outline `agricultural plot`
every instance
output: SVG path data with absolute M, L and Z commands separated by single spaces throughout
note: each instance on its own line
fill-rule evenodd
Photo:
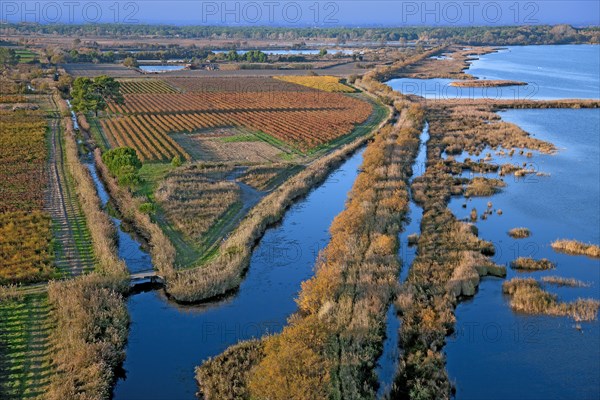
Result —
M 50 352 L 49 333 L 52 328 L 52 322 L 49 316 L 49 307 L 47 295 L 44 291 L 31 290 L 27 292 L 14 290 L 14 293 L 7 295 L 0 292 L 0 393 L 3 399 L 36 399 L 43 395 L 45 386 L 49 383 L 51 370 L 49 358 Z
M 304 152 L 309 151 L 350 133 L 358 125 L 367 120 L 372 111 L 371 103 L 347 95 L 316 90 L 304 86 L 269 78 L 237 79 L 172 78 L 168 82 L 186 93 L 146 93 L 141 88 L 135 93 L 131 92 L 132 83 L 125 84 L 124 105 L 111 104 L 109 117 L 101 120 L 101 124 L 111 146 L 125 146 L 135 148 L 142 160 L 169 160 L 178 155 L 186 160 L 193 157 L 171 135 L 177 133 L 192 134 L 225 127 L 237 127 L 267 136 Z M 143 85 L 151 85 L 147 79 Z
M 276 79 L 324 91 L 329 92 L 333 92 L 352 93 L 356 91 L 353 88 L 340 82 L 340 78 L 332 76 L 280 76 L 274 78 Z
M 176 93 L 179 91 L 164 80 L 153 80 L 124 80 L 120 81 L 120 90 L 122 94 L 141 94 L 172 93 Z
M 44 189 L 47 183 L 45 173 L 47 157 L 46 136 L 46 124 L 41 114 L 33 112 L 0 112 L 2 127 L 0 133 L 0 284 L 19 281 L 32 281 L 46 279 L 52 276 L 51 226 L 49 214 L 43 212 L 44 196 Z
M 209 257 L 214 246 L 231 228 L 236 221 L 243 216 L 247 200 L 242 189 L 235 181 L 236 169 L 233 164 L 212 163 L 207 165 L 203 163 L 190 165 L 170 171 L 158 181 L 153 196 L 157 206 L 156 219 L 177 250 L 177 264 L 183 267 L 193 265 L 202 259 Z

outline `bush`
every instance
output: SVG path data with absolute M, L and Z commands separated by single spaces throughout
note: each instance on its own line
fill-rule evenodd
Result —
M 110 172 L 117 180 L 120 185 L 127 186 L 135 185 L 140 183 L 139 171 L 142 166 L 141 162 L 137 155 L 136 151 L 131 148 L 123 147 L 110 150 L 106 152 L 102 155 L 102 159 L 108 168 Z

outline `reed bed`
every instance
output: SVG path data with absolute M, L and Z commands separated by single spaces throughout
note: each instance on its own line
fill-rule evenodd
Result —
M 547 284 L 562 287 L 589 287 L 591 284 L 572 278 L 567 278 L 556 276 L 547 276 L 541 278 L 541 281 Z
M 573 240 L 561 239 L 562 240 L 557 240 L 552 243 L 551 246 L 555 251 L 564 253 L 572 255 L 585 255 L 589 257 L 596 258 L 600 258 L 600 246 L 596 245 Z
M 529 278 L 515 278 L 503 284 L 503 292 L 510 297 L 510 305 L 513 310 L 530 314 L 539 314 L 557 316 L 567 316 L 577 321 L 589 321 L 597 319 L 597 314 L 600 303 L 598 300 L 590 299 L 581 299 L 571 302 L 563 302 L 559 301 L 557 296 L 542 289 L 539 283 L 535 279 Z
M 529 271 L 536 271 L 554 269 L 556 268 L 555 264 L 549 260 L 544 258 L 545 259 L 536 260 L 532 258 L 528 257 L 520 257 L 511 262 L 511 268 L 516 270 Z
M 517 239 L 521 239 L 530 237 L 531 233 L 529 229 L 524 227 L 519 227 L 509 230 L 508 235 L 513 238 Z

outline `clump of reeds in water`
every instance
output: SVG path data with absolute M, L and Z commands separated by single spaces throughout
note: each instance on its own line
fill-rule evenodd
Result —
M 572 278 L 567 278 L 556 276 L 547 276 L 541 278 L 541 281 L 547 284 L 562 287 L 586 287 L 590 286 L 589 284 L 579 280 Z
M 513 310 L 530 314 L 539 314 L 559 316 L 567 316 L 572 318 L 576 321 L 590 321 L 597 319 L 597 312 L 600 305 L 599 301 L 592 299 L 579 299 L 573 302 L 563 302 L 559 301 L 557 296 L 542 289 L 539 283 L 535 279 L 529 278 L 515 278 L 503 284 L 503 292 L 511 297 L 510 305 Z
M 530 229 L 523 227 L 512 228 L 508 233 L 510 237 L 517 239 L 528 238 L 531 234 Z
M 600 258 L 600 246 L 581 242 L 574 240 L 570 240 L 563 239 L 554 241 L 551 245 L 554 250 L 560 252 L 573 255 L 584 255 L 596 258 Z
M 545 270 L 554 269 L 556 265 L 549 260 L 544 258 L 545 259 L 536 260 L 530 257 L 520 257 L 511 262 L 511 268 L 518 270 L 530 270 L 528 271 Z

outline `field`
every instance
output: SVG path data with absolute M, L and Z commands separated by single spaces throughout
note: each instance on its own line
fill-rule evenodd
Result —
M 0 284 L 19 281 L 33 281 L 47 279 L 53 275 L 51 242 L 52 238 L 50 216 L 42 211 L 44 203 L 44 191 L 47 181 L 45 172 L 47 157 L 46 134 L 46 123 L 42 115 L 36 112 L 19 112 L 15 113 L 1 111 L 2 128 L 0 135 L 0 211 Z
M 172 224 L 189 239 L 196 244 L 218 220 L 222 220 L 225 213 L 240 202 L 240 189 L 236 183 L 225 179 L 232 171 L 231 167 L 205 166 L 193 165 L 183 169 L 179 169 L 169 174 L 161 183 L 155 195 L 168 220 Z
M 280 80 L 293 83 L 328 92 L 334 92 L 351 93 L 356 91 L 353 88 L 342 83 L 341 83 L 339 78 L 331 76 L 281 76 L 275 78 Z
M 124 146 L 135 148 L 142 160 L 169 160 L 176 156 L 189 160 L 193 158 L 171 134 L 195 134 L 226 127 L 242 128 L 258 135 L 265 135 L 303 152 L 307 152 L 350 133 L 355 126 L 367 120 L 372 111 L 372 106 L 367 102 L 342 94 L 319 91 L 303 86 L 268 78 L 238 79 L 208 78 L 204 79 L 182 78 L 171 78 L 168 82 L 156 80 L 124 81 L 123 89 L 125 101 L 123 105 L 111 104 L 109 114 L 100 121 L 111 147 Z M 184 93 L 174 92 L 175 89 Z
M 0 376 L 0 392 L 8 398 L 31 399 L 36 398 L 43 393 L 43 388 L 49 381 L 50 368 L 48 359 L 49 355 L 49 346 L 48 338 L 51 322 L 48 317 L 49 307 L 47 296 L 45 292 L 35 291 L 25 292 L 16 290 L 11 294 L 7 296 L 0 293 L 0 319 L 2 323 L 0 330 L 0 344 L 3 348 L 0 354 L 0 366 L 3 372 Z

